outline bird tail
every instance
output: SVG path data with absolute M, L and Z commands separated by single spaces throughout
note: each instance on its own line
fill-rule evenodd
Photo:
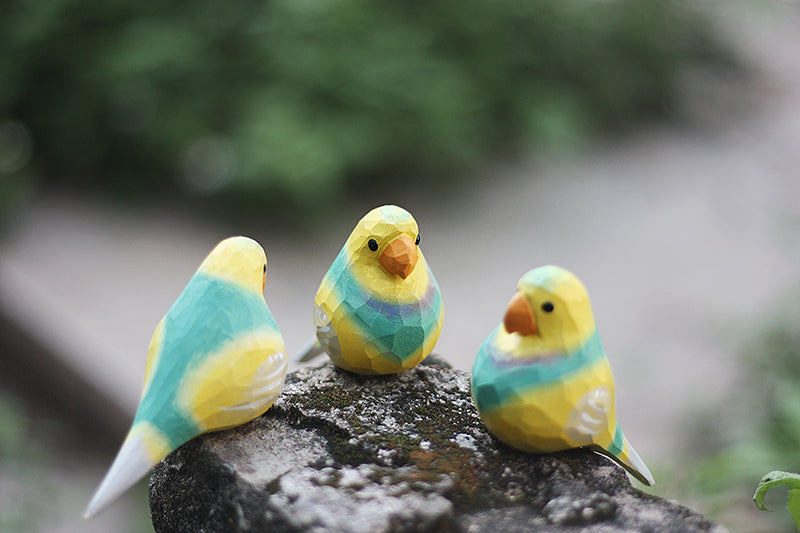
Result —
M 169 448 L 164 438 L 148 423 L 144 422 L 134 425 L 123 443 L 110 468 L 90 501 L 83 514 L 84 519 L 92 517 L 122 494 L 148 473 L 153 466 L 167 455 Z
M 296 359 L 296 362 L 301 363 L 311 361 L 319 355 L 324 353 L 324 349 L 319 341 L 316 336 L 307 343 L 300 352 Z
M 603 453 L 611 458 L 626 470 L 638 480 L 648 486 L 654 485 L 654 478 L 642 459 L 628 441 L 622 432 L 619 424 L 617 424 L 613 440 L 607 449 L 602 449 Z

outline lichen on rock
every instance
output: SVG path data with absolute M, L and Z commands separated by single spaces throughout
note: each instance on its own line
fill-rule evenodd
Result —
M 603 457 L 585 449 L 546 455 L 528 454 L 511 449 L 492 437 L 480 421 L 470 396 L 468 373 L 450 368 L 442 359 L 431 356 L 420 366 L 393 376 L 362 376 L 340 370 L 328 363 L 290 373 L 280 398 L 265 415 L 236 429 L 200 436 L 174 452 L 155 468 L 150 484 L 152 520 L 156 531 L 325 531 L 370 532 L 411 531 L 715 531 L 724 531 L 720 526 L 682 506 L 643 493 L 632 487 L 624 471 Z

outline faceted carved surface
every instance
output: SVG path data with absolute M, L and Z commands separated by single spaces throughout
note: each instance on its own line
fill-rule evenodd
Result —
M 419 234 L 417 223 L 407 211 L 395 206 L 383 206 L 370 211 L 358 223 L 323 279 L 315 299 L 314 321 L 319 342 L 336 366 L 361 374 L 383 374 L 399 372 L 415 366 L 433 349 L 442 327 L 443 309 L 438 285 L 418 246 Z
M 385 248 L 383 252 L 379 257 L 379 261 L 386 271 L 391 274 L 406 279 L 413 270 L 418 260 L 418 253 L 415 244 L 406 234 L 391 241 Z
M 484 413 L 485 422 L 500 439 L 522 450 L 537 452 L 551 452 L 568 448 L 600 443 L 607 444 L 611 442 L 616 424 L 613 406 L 613 392 L 605 385 L 595 386 L 599 380 L 596 372 L 571 375 L 567 378 L 550 382 L 545 390 L 533 390 L 525 386 L 504 391 L 498 389 L 506 386 L 502 374 L 498 374 L 495 380 L 482 383 L 483 389 L 496 389 L 492 392 L 483 393 L 504 397 L 503 407 L 493 412 Z M 607 365 L 602 365 L 598 371 L 611 375 Z
M 608 429 L 611 425 L 609 420 L 613 402 L 613 393 L 607 386 L 601 385 L 590 390 L 577 402 L 570 413 L 566 428 L 568 438 L 583 445 L 587 445 L 597 440 L 602 433 Z
M 492 437 L 481 422 L 470 398 L 468 373 L 450 368 L 434 355 L 417 367 L 399 374 L 387 376 L 362 376 L 342 371 L 329 364 L 316 368 L 304 368 L 288 375 L 285 390 L 269 412 L 250 423 L 228 431 L 204 435 L 186 444 L 156 467 L 150 483 L 150 500 L 153 524 L 157 532 L 205 531 L 209 532 L 320 531 L 379 533 L 392 531 L 591 532 L 725 532 L 722 527 L 686 507 L 645 494 L 632 487 L 623 470 L 598 454 L 582 449 L 540 456 L 514 450 Z
M 534 269 L 523 275 L 507 308 L 503 320 L 481 345 L 472 368 L 472 392 L 482 419 L 498 438 L 520 450 L 541 453 L 586 446 L 596 447 L 609 455 L 643 483 L 651 486 L 654 481 L 647 467 L 624 436 L 615 414 L 613 376 L 595 324 L 586 288 L 572 273 L 552 265 Z
M 200 433 L 227 428 L 247 422 L 267 410 L 279 395 L 288 367 L 282 336 L 264 298 L 267 264 L 265 253 L 258 243 L 246 237 L 232 237 L 222 241 L 211 251 L 157 327 L 149 348 L 143 393 L 131 429 L 109 470 L 86 510 L 85 516 L 92 516 L 148 472 L 152 466 L 174 449 Z

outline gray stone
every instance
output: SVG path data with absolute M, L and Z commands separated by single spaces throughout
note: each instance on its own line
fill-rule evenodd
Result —
M 602 532 L 721 532 L 725 529 L 686 507 L 647 494 L 633 488 L 624 471 L 600 455 L 581 449 L 546 455 L 527 454 L 509 448 L 490 436 L 480 420 L 470 398 L 468 373 L 453 369 L 439 358 L 429 357 L 421 366 L 393 376 L 358 376 L 326 364 L 290 373 L 280 398 L 265 415 L 236 429 L 200 436 L 175 451 L 155 468 L 150 481 L 150 501 L 153 524 L 157 532 L 275 531 L 386 532 L 392 531 L 517 532 L 591 531 Z

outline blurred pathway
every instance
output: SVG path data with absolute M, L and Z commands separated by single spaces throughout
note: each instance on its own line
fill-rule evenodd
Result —
M 800 288 L 800 37 L 792 29 L 800 26 L 798 8 L 789 8 L 780 28 L 750 28 L 746 52 L 763 73 L 752 88 L 751 111 L 726 116 L 724 106 L 710 95 L 701 104 L 717 111 L 703 130 L 650 130 L 599 148 L 577 160 L 504 169 L 467 191 L 436 202 L 407 197 L 385 199 L 408 208 L 421 224 L 422 246 L 441 286 L 446 308 L 445 327 L 436 350 L 460 368 L 468 369 L 478 345 L 498 321 L 520 275 L 534 266 L 554 262 L 575 271 L 589 289 L 599 327 L 618 382 L 618 409 L 626 432 L 643 457 L 669 458 L 677 452 L 675 435 L 690 422 L 696 408 L 722 398 L 736 373 L 741 341 L 751 338 L 791 288 Z M 210 248 L 231 231 L 171 210 L 120 211 L 98 201 L 46 195 L 32 204 L 0 249 L 0 311 L 47 344 L 121 409 L 131 414 L 138 400 L 147 346 L 154 327 Z M 267 250 L 270 266 L 266 295 L 292 354 L 311 336 L 311 304 L 318 282 L 357 219 L 373 205 L 345 208 L 313 242 L 298 242 L 268 228 L 233 228 L 259 240 Z

